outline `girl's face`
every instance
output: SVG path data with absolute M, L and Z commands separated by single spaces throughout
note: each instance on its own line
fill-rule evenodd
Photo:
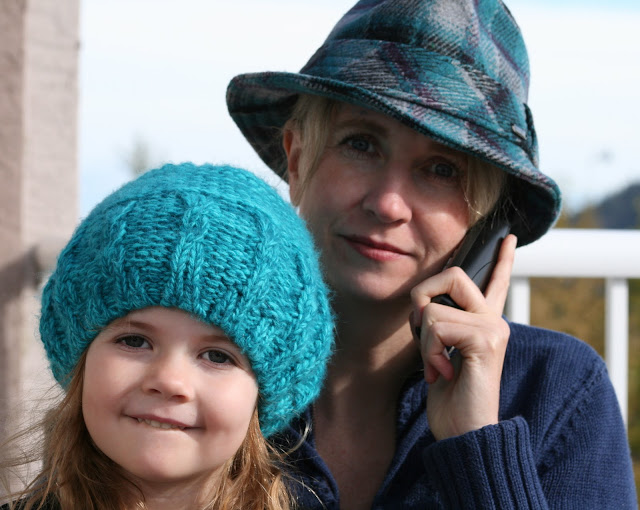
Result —
M 204 481 L 234 455 L 244 439 L 257 402 L 258 388 L 248 360 L 239 349 L 219 328 L 200 322 L 182 310 L 156 307 L 151 307 L 131 313 L 113 322 L 98 335 L 87 351 L 82 398 L 82 412 L 90 436 L 101 451 L 124 469 L 143 489 L 151 484 L 192 483 L 200 479 Z
M 381 300 L 408 295 L 412 287 L 424 279 L 439 272 L 468 229 L 469 213 L 463 190 L 467 161 L 466 156 L 414 131 L 388 116 L 343 103 L 338 109 L 317 169 L 302 194 L 299 207 L 320 249 L 326 277 L 333 288 L 341 295 L 349 294 L 367 299 Z M 294 133 L 284 139 L 289 161 L 289 180 L 292 197 L 304 178 L 296 171 L 301 148 L 299 134 Z

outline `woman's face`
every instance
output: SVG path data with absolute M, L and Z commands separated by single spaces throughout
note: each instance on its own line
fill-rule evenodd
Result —
M 321 252 L 325 274 L 332 288 L 341 296 L 349 295 L 366 299 L 383 300 L 406 296 L 417 283 L 441 270 L 446 261 L 466 232 L 469 221 L 469 213 L 463 190 L 467 161 L 466 156 L 414 131 L 388 116 L 369 110 L 341 103 L 333 120 L 326 146 L 315 172 L 303 190 L 299 206 Z M 298 133 L 285 136 L 285 145 L 289 158 L 289 182 L 293 197 L 305 177 L 297 172 L 301 147 Z

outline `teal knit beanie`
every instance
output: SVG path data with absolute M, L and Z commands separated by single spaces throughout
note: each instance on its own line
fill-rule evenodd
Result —
M 260 396 L 258 410 L 262 433 L 267 437 L 282 429 L 318 395 L 332 347 L 333 322 L 327 295 L 311 237 L 294 211 L 269 185 L 245 170 L 224 166 L 186 164 L 166 166 L 150 171 L 121 188 L 101 202 L 79 226 L 58 259 L 57 266 L 43 290 L 40 332 L 54 376 L 64 387 L 83 352 L 104 326 L 132 311 L 152 306 L 177 307 L 212 325 L 219 327 L 246 353 L 257 379 Z

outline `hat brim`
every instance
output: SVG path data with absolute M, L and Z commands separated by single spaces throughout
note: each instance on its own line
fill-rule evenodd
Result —
M 367 108 L 386 114 L 419 132 L 455 149 L 471 154 L 500 168 L 515 178 L 511 180 L 511 200 L 521 213 L 512 231 L 517 235 L 519 245 L 526 245 L 541 237 L 553 224 L 558 216 L 561 202 L 559 189 L 554 181 L 539 171 L 523 148 L 516 142 L 460 115 L 416 101 L 411 97 L 379 93 L 356 85 L 333 79 L 296 73 L 278 72 L 240 74 L 230 82 L 227 92 L 227 103 L 230 114 L 247 140 L 265 163 L 279 176 L 286 178 L 286 156 L 281 143 L 280 131 L 289 117 L 299 94 L 317 95 Z

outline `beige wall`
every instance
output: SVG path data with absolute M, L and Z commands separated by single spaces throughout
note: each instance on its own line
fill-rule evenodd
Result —
M 49 385 L 45 361 L 37 339 L 38 292 L 37 283 L 41 269 L 37 266 L 38 254 L 49 251 L 70 236 L 77 219 L 77 76 L 79 39 L 79 0 L 0 0 L 0 437 L 6 412 L 24 400 L 27 387 Z

